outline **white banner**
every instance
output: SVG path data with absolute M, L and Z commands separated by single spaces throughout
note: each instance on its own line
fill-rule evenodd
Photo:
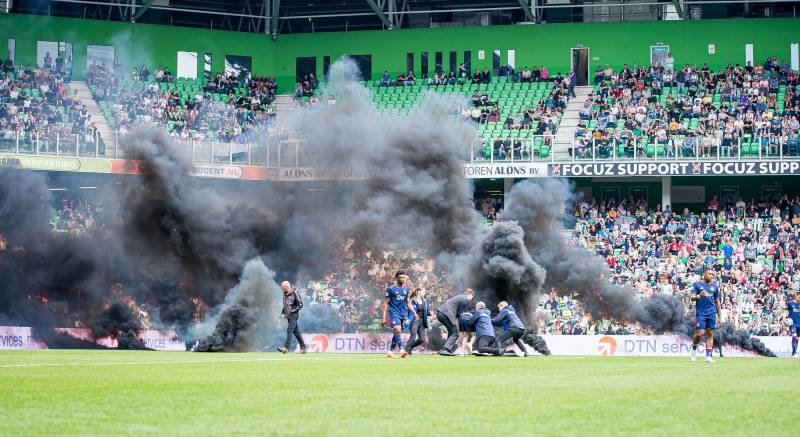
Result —
M 691 342 L 683 337 L 672 335 L 649 336 L 645 335 L 615 335 L 611 336 L 593 335 L 578 336 L 568 335 L 545 335 L 544 338 L 553 355 L 593 356 L 669 356 L 684 357 L 689 355 Z M 791 337 L 756 337 L 779 356 L 786 357 L 790 356 L 791 348 Z M 751 357 L 756 355 L 752 353 L 727 345 L 722 347 L 724 356 L 735 357 Z
M 47 345 L 38 338 L 30 327 L 22 327 L 0 326 L 0 349 L 48 349 Z M 143 330 L 136 333 L 138 338 L 143 341 L 144 345 L 150 349 L 164 351 L 186 351 L 185 343 L 173 332 L 162 332 L 154 330 Z M 111 348 L 117 348 L 117 340 L 107 337 L 94 340 L 89 328 L 55 328 L 54 331 L 66 334 L 75 338 L 90 342 L 94 341 L 99 345 Z
M 48 347 L 33 335 L 32 328 L 26 327 L 20 327 L 0 326 L 0 349 L 45 349 Z
M 548 177 L 548 165 L 544 163 L 514 163 L 508 162 L 506 163 L 479 163 L 465 164 L 463 173 L 465 178 L 494 178 L 517 177 L 523 178 L 540 177 Z
M 177 78 L 184 78 L 197 79 L 197 58 L 198 56 L 196 52 L 177 51 Z
M 325 353 L 386 353 L 389 349 L 391 343 L 392 333 L 365 333 L 343 334 L 303 334 L 303 337 L 308 347 L 308 352 Z M 415 354 L 433 353 L 422 346 L 414 349 Z M 408 341 L 409 334 L 403 333 L 402 337 L 404 344 Z
M 616 335 L 612 336 L 594 335 L 543 335 L 552 355 L 558 356 L 662 356 L 689 357 L 691 342 L 679 336 L 671 335 L 650 336 L 646 335 Z M 357 333 L 353 334 L 302 334 L 310 352 L 343 353 L 386 353 L 391 342 L 391 333 L 378 333 L 372 334 Z M 791 337 L 756 337 L 780 357 L 789 357 L 791 350 Z M 723 352 L 725 357 L 752 357 L 757 355 L 731 346 L 723 346 Z M 418 347 L 419 353 L 433 353 Z M 403 341 L 407 341 L 408 334 L 404 334 Z
M 344 168 L 330 168 L 308 167 L 291 167 L 287 168 L 278 168 L 277 180 L 284 181 L 312 181 L 335 180 L 364 180 L 368 178 L 368 174 L 364 169 Z
M 191 173 L 192 176 L 201 177 L 230 179 L 238 179 L 242 177 L 242 168 L 238 166 L 202 164 L 192 164 Z
M 87 45 L 86 69 L 89 69 L 93 63 L 99 65 L 105 65 L 109 67 L 109 69 L 113 68 L 115 57 L 115 49 L 113 46 L 93 45 Z
M 690 350 L 690 341 L 679 336 L 671 335 L 650 336 L 646 335 L 544 335 L 543 337 L 553 355 L 558 356 L 641 356 L 688 357 Z M 391 340 L 391 332 L 379 333 L 327 334 L 303 334 L 304 339 L 312 353 L 384 353 L 388 351 Z M 0 349 L 47 349 L 47 345 L 37 338 L 30 327 L 0 326 Z M 138 332 L 137 337 L 144 341 L 146 347 L 156 350 L 167 351 L 185 351 L 185 344 L 175 333 L 146 330 Z M 791 354 L 791 336 L 779 336 L 777 337 L 753 337 L 759 339 L 778 356 L 788 358 Z M 87 341 L 92 341 L 91 330 L 84 328 L 57 328 L 56 330 Z M 723 350 L 725 357 L 752 357 L 757 355 L 731 346 L 724 346 Z M 114 338 L 97 339 L 97 343 L 110 348 L 116 348 L 117 344 Z M 420 354 L 429 354 L 434 352 L 418 346 L 413 353 Z M 403 343 L 408 342 L 408 334 L 403 333 Z

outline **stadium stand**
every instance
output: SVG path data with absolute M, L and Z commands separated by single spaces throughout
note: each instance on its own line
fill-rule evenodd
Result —
M 393 78 L 387 72 L 381 80 L 370 83 L 375 104 L 383 112 L 393 111 L 408 114 L 428 92 L 436 92 L 461 98 L 469 102 L 470 106 L 460 107 L 460 113 L 478 124 L 479 143 L 484 146 L 474 151 L 473 159 L 488 160 L 546 158 L 550 155 L 552 141 L 567 101 L 565 80 L 560 75 L 550 82 L 540 76 L 524 79 L 512 70 L 506 69 L 502 75 L 494 78 L 487 73 L 477 72 L 470 78 L 465 72 L 458 76 L 453 72 L 430 79 L 409 81 L 407 76 L 398 75 Z
M 181 78 L 173 79 L 159 67 L 152 76 L 145 65 L 126 76 L 119 65 L 109 68 L 103 65 L 93 65 L 87 73 L 87 84 L 112 128 L 123 134 L 131 130 L 135 123 L 152 123 L 165 127 L 173 138 L 182 140 L 209 141 L 243 144 L 252 143 L 272 135 L 274 128 L 276 83 L 274 78 L 261 75 L 249 75 L 239 78 L 218 73 L 208 81 Z
M 723 318 L 732 320 L 741 328 L 758 335 L 778 335 L 786 329 L 780 324 L 787 292 L 800 286 L 798 271 L 798 239 L 800 235 L 800 197 L 790 199 L 785 195 L 780 198 L 763 198 L 746 202 L 742 199 L 719 199 L 715 196 L 708 204 L 705 211 L 693 212 L 686 210 L 680 213 L 648 209 L 646 204 L 631 200 L 598 202 L 593 199 L 582 201 L 575 205 L 576 228 L 572 243 L 585 247 L 606 259 L 615 281 L 634 287 L 639 298 L 658 293 L 684 293 L 707 267 L 717 271 L 724 295 Z M 549 328 L 564 333 L 604 333 L 626 328 L 611 326 L 604 322 L 595 323 L 583 316 L 574 304 L 551 298 L 544 308 L 555 323 L 549 324 Z
M 755 67 L 730 64 L 714 73 L 706 66 L 685 66 L 676 72 L 657 66 L 625 66 L 619 71 L 597 66 L 594 89 L 582 107 L 570 154 L 575 159 L 693 158 L 797 156 L 800 152 L 800 103 L 796 74 L 773 56 Z M 172 78 L 159 67 L 152 76 L 146 66 L 125 76 L 119 67 L 91 66 L 86 80 L 110 125 L 121 133 L 129 131 L 132 122 L 152 122 L 162 125 L 177 139 L 241 144 L 258 142 L 276 133 L 275 78 L 255 75 L 238 79 L 218 72 L 210 81 Z M 553 140 L 568 103 L 566 79 L 559 74 L 554 78 L 544 78 L 539 70 L 504 68 L 498 76 L 477 72 L 472 76 L 466 73 L 435 74 L 433 78 L 417 80 L 412 73 L 393 76 L 386 72 L 380 80 L 365 82 L 380 113 L 409 113 L 429 92 L 458 97 L 468 102 L 457 110 L 478 125 L 478 136 L 471 152 L 471 161 L 548 159 L 552 154 Z M 336 97 L 311 74 L 295 84 L 294 99 L 302 108 L 320 103 L 335 104 Z
M 618 71 L 598 66 L 594 78 L 594 92 L 583 106 L 572 152 L 576 158 L 585 159 L 673 157 L 761 157 L 797 156 L 800 151 L 800 98 L 798 94 L 796 74 L 785 61 L 780 62 L 773 56 L 767 58 L 763 64 L 742 66 L 731 63 L 715 72 L 704 63 L 702 67 L 686 65 L 675 71 L 656 66 L 625 65 Z
M 372 94 L 372 99 L 381 114 L 396 113 L 407 115 L 424 100 L 428 93 L 436 93 L 458 99 L 466 103 L 459 105 L 456 112 L 466 119 L 471 119 L 478 127 L 477 146 L 471 152 L 473 160 L 499 160 L 548 158 L 551 152 L 552 142 L 568 100 L 565 79 L 560 75 L 549 79 L 538 74 L 523 78 L 522 72 L 504 67 L 499 76 L 477 71 L 471 76 L 464 71 L 459 74 L 441 72 L 428 79 L 417 80 L 411 71 L 407 74 L 399 73 L 393 77 L 386 71 L 380 80 L 362 82 Z M 320 103 L 335 104 L 335 97 L 324 82 L 318 83 L 313 76 L 296 83 L 294 97 L 300 106 L 305 107 Z
M 5 68 L 0 73 L 0 150 L 35 154 L 94 155 L 99 151 L 102 155 L 104 147 L 97 134 L 97 127 L 86 107 L 75 95 L 71 94 L 63 74 L 50 69 L 18 65 Z
M 713 199 L 704 210 L 661 211 L 632 200 L 598 202 L 591 198 L 575 204 L 575 229 L 570 241 L 605 258 L 616 282 L 633 287 L 640 299 L 656 293 L 685 293 L 706 267 L 718 270 L 725 297 L 724 316 L 755 335 L 779 335 L 787 329 L 779 323 L 787 289 L 799 288 L 798 245 L 800 238 L 800 197 L 751 200 Z M 796 73 L 772 56 L 757 66 L 732 65 L 714 72 L 705 66 L 685 66 L 677 72 L 655 66 L 596 69 L 593 92 L 581 108 L 573 152 L 575 159 L 681 157 L 779 157 L 800 155 L 800 92 Z M 146 65 L 127 74 L 118 66 L 91 65 L 85 79 L 108 124 L 123 134 L 139 122 L 161 125 L 177 140 L 249 144 L 280 133 L 276 121 L 277 83 L 272 76 L 248 75 L 238 79 L 218 72 L 209 81 L 175 78 L 160 66 L 151 74 Z M 458 97 L 464 102 L 455 112 L 477 123 L 479 147 L 472 160 L 548 159 L 552 154 L 552 141 L 568 103 L 567 83 L 560 74 L 550 79 L 543 68 L 515 70 L 505 67 L 497 77 L 487 72 L 439 74 L 430 79 L 417 79 L 411 72 L 364 82 L 379 112 L 409 114 L 429 92 Z M 13 66 L 0 75 L 0 148 L 28 153 L 59 154 L 105 153 L 90 115 L 59 74 L 48 69 Z M 453 291 L 448 275 L 418 251 L 355 254 L 350 241 L 335 241 L 339 254 L 322 278 L 301 278 L 298 288 L 312 305 L 329 305 L 337 310 L 346 332 L 380 331 L 380 291 L 400 267 L 409 270 L 414 286 L 425 287 L 436 307 Z M 590 320 L 575 300 L 547 294 L 537 310 L 538 332 L 553 334 L 610 334 L 643 333 L 637 328 L 605 320 Z M 80 198 L 58 198 L 51 221 L 54 232 L 69 232 L 90 237 L 102 235 L 103 206 Z M 309 74 L 295 85 L 294 100 L 301 106 L 337 103 L 326 83 Z M 475 204 L 490 224 L 503 207 L 501 198 L 484 198 Z

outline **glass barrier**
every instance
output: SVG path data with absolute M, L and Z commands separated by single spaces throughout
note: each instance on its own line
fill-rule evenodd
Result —
M 566 143 L 557 143 L 554 135 L 541 135 L 517 142 L 475 140 L 464 146 L 462 157 L 466 163 L 529 163 L 538 162 L 563 163 L 576 162 L 709 161 L 800 160 L 800 135 L 756 135 L 730 139 L 706 137 L 672 137 L 665 140 L 648 141 L 635 137 L 627 139 L 575 139 Z M 181 147 L 194 163 L 224 165 L 250 165 L 270 168 L 287 167 L 317 167 L 322 165 L 311 148 L 305 147 L 299 139 L 275 139 L 274 143 L 262 144 L 209 141 L 173 140 L 173 143 Z M 46 134 L 7 131 L 0 133 L 0 153 L 74 157 L 99 157 L 125 159 L 135 159 L 120 142 L 123 135 L 117 133 L 107 136 L 110 140 L 108 145 L 101 135 Z

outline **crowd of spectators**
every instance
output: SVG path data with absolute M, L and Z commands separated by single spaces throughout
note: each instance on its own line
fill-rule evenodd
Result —
M 438 268 L 432 259 L 425 258 L 420 250 L 393 250 L 375 251 L 358 248 L 353 239 L 340 239 L 334 242 L 340 256 L 333 260 L 329 270 L 320 279 L 301 276 L 297 282 L 297 289 L 309 304 L 330 304 L 337 310 L 343 324 L 345 332 L 351 332 L 371 330 L 375 331 L 380 329 L 381 308 L 383 303 L 383 291 L 392 281 L 396 270 L 405 269 L 414 279 L 413 287 L 423 287 L 427 290 L 428 296 L 435 307 L 441 304 L 449 297 L 452 290 L 447 273 Z
M 78 234 L 84 234 L 94 230 L 98 224 L 98 218 L 102 218 L 104 211 L 102 203 L 92 201 L 78 197 L 66 196 L 56 200 L 56 204 L 53 213 L 52 228 L 57 232 L 66 232 Z
M 194 81 L 184 89 L 172 82 L 183 84 L 180 78 L 176 81 L 168 71 L 159 66 L 153 78 L 145 65 L 132 72 L 130 78 L 126 78 L 119 65 L 92 64 L 87 73 L 87 81 L 98 101 L 108 102 L 116 129 L 124 134 L 138 123 L 152 123 L 166 127 L 172 137 L 180 140 L 217 141 L 245 144 L 265 138 L 275 133 L 275 109 L 274 104 L 276 85 L 274 77 L 247 73 L 240 77 L 232 74 L 217 73 L 201 86 Z
M 779 199 L 742 200 L 712 198 L 704 212 L 697 214 L 687 210 L 677 213 L 667 208 L 649 209 L 645 202 L 632 199 L 597 201 L 589 198 L 576 203 L 574 211 L 575 226 L 570 242 L 594 253 L 606 261 L 613 281 L 634 291 L 638 301 L 658 293 L 676 294 L 684 298 L 687 308 L 693 307 L 689 300 L 692 284 L 700 279 L 706 269 L 714 269 L 723 295 L 722 318 L 755 335 L 783 335 L 787 329 L 782 323 L 788 292 L 800 289 L 800 197 L 789 198 L 784 196 Z M 342 255 L 321 280 L 302 279 L 301 286 L 310 302 L 335 305 L 348 332 L 379 329 L 381 292 L 392 279 L 393 272 L 402 268 L 408 270 L 414 287 L 426 287 L 435 307 L 456 291 L 446 272 L 439 270 L 433 260 L 426 259 L 417 251 L 387 251 L 380 253 L 357 253 L 352 241 L 340 242 Z M 609 320 L 594 320 L 584 312 L 576 300 L 549 290 L 535 310 L 536 329 L 543 334 L 645 334 L 650 333 L 636 326 Z M 476 203 L 486 216 L 495 215 L 502 206 L 501 202 L 487 198 Z
M 580 201 L 575 207 L 576 225 L 572 243 L 584 247 L 606 260 L 614 281 L 635 290 L 638 300 L 657 293 L 678 294 L 688 302 L 692 284 L 698 280 L 706 269 L 715 270 L 722 294 L 722 318 L 755 335 L 779 335 L 787 329 L 781 324 L 789 291 L 800 289 L 800 265 L 797 260 L 800 243 L 800 197 L 763 198 L 757 201 L 727 198 L 721 201 L 716 195 L 699 215 L 686 210 L 679 213 L 666 208 L 648 209 L 644 202 L 628 199 L 618 202 L 614 199 L 598 202 L 592 199 Z M 627 333 L 642 332 L 638 328 L 601 321 L 593 321 L 571 300 L 551 296 L 540 310 L 542 319 L 547 321 L 546 331 L 553 333 Z
M 456 71 L 445 72 L 444 70 L 435 71 L 432 76 L 423 78 L 429 85 L 490 84 L 492 77 L 492 73 L 486 66 L 482 69 L 476 69 L 471 73 L 468 66 L 462 62 Z M 498 76 L 507 78 L 513 82 L 531 82 L 546 81 L 551 79 L 545 66 L 538 67 L 534 66 L 532 70 L 526 66 L 522 69 L 517 69 L 512 66 L 502 65 L 498 70 Z M 384 87 L 391 86 L 410 86 L 416 84 L 417 79 L 412 69 L 406 73 L 398 72 L 395 77 L 390 76 L 389 70 L 385 70 L 380 81 L 380 86 Z
M 0 73 L 0 148 L 7 150 L 16 148 L 19 140 L 20 150 L 34 152 L 38 149 L 38 153 L 51 154 L 59 153 L 72 154 L 76 152 L 76 144 L 84 151 L 95 151 L 95 143 L 100 141 L 95 122 L 85 106 L 73 91 L 71 94 L 65 82 L 65 75 L 52 69 L 19 65 L 4 69 Z
M 748 62 L 745 66 L 731 63 L 715 72 L 705 64 L 701 67 L 688 65 L 672 70 L 673 61 L 670 54 L 666 65 L 632 66 L 624 65 L 619 71 L 598 66 L 594 77 L 595 89 L 580 112 L 581 122 L 576 133 L 573 153 L 579 158 L 607 158 L 615 154 L 628 157 L 660 155 L 664 156 L 695 157 L 737 156 L 741 153 L 777 156 L 800 154 L 800 95 L 797 91 L 798 77 L 785 61 L 780 62 L 774 57 L 767 58 L 763 64 L 754 66 Z
M 499 76 L 515 83 L 547 82 L 551 84 L 546 93 L 537 98 L 525 97 L 523 107 L 518 110 L 503 108 L 501 103 L 493 100 L 488 90 L 474 90 L 470 99 L 472 106 L 464 115 L 482 126 L 482 130 L 496 132 L 495 136 L 487 141 L 491 156 L 496 160 L 519 159 L 529 159 L 538 155 L 542 146 L 546 146 L 549 153 L 557 127 L 569 101 L 569 83 L 559 72 L 555 78 L 549 78 L 546 68 L 535 69 L 536 75 L 526 68 L 520 71 L 510 67 L 502 66 L 499 71 Z M 478 150 L 478 155 L 472 158 L 486 159 L 485 150 Z M 479 75 L 491 81 L 488 69 Z M 484 83 L 483 78 L 477 81 L 473 78 L 473 83 Z
M 486 222 L 490 223 L 496 220 L 498 214 L 503 208 L 503 200 L 502 196 L 489 196 L 485 197 L 480 197 L 475 199 L 475 203 L 476 207 Z
M 303 101 L 303 98 L 315 98 L 315 91 L 317 90 L 319 83 L 314 75 L 315 74 L 307 74 L 301 80 L 297 82 L 295 87 L 294 96 L 295 100 L 299 102 Z
M 701 213 L 672 211 L 669 207 L 650 209 L 644 201 L 632 199 L 596 201 L 593 197 L 575 202 L 570 244 L 587 249 L 606 262 L 611 280 L 632 290 L 637 301 L 661 293 L 681 296 L 689 309 L 692 286 L 708 268 L 715 271 L 722 296 L 722 318 L 754 335 L 783 335 L 787 328 L 782 323 L 788 295 L 800 287 L 800 196 L 756 199 L 720 199 L 714 196 Z M 457 291 L 449 275 L 420 249 L 371 250 L 360 246 L 352 239 L 339 238 L 333 241 L 336 255 L 322 276 L 299 275 L 295 285 L 309 305 L 330 305 L 338 315 L 345 332 L 381 331 L 380 323 L 383 292 L 397 270 L 407 270 L 414 288 L 425 288 L 434 309 Z M 638 326 L 607 320 L 594 320 L 582 310 L 581 305 L 569 296 L 561 296 L 553 289 L 544 294 L 535 312 L 535 329 L 542 334 L 649 334 Z M 102 235 L 104 204 L 68 196 L 55 200 L 52 224 L 55 232 Z M 490 224 L 503 205 L 501 199 L 488 197 L 475 202 Z

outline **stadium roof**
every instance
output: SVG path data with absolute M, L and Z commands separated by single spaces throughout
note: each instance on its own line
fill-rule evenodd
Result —
M 800 2 L 785 0 L 768 1 L 678 0 L 3 0 L 7 12 L 171 25 L 274 34 L 402 28 L 418 28 L 523 23 L 679 19 L 683 16 L 690 18 L 711 18 L 795 16 Z

